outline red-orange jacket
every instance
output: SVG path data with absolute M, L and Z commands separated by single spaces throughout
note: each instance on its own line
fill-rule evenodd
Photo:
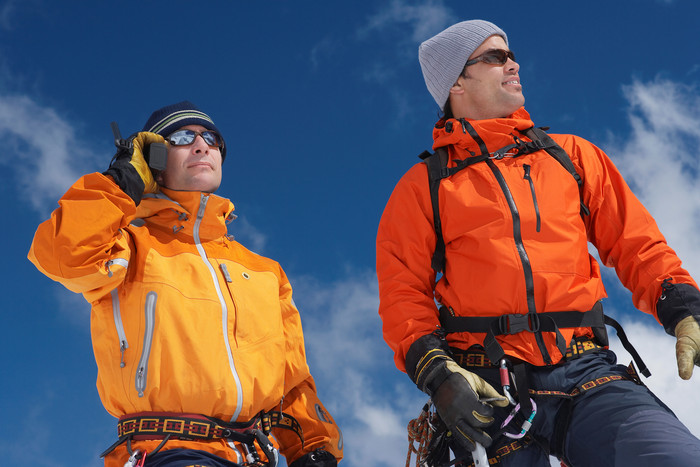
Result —
M 436 301 L 451 308 L 456 316 L 493 316 L 529 313 L 528 300 L 536 312 L 587 311 L 606 295 L 598 263 L 588 252 L 588 240 L 596 247 L 604 264 L 615 268 L 620 280 L 633 294 L 634 306 L 656 316 L 655 308 L 664 278 L 698 287 L 664 239 L 652 217 L 633 194 L 612 162 L 600 149 L 584 139 L 570 135 L 550 135 L 569 154 L 584 183 L 581 194 L 573 177 L 555 159 L 543 150 L 523 156 L 494 160 L 495 172 L 485 163 L 475 164 L 442 181 L 439 193 L 440 215 L 446 249 L 445 273 L 436 285 L 431 263 L 436 241 L 426 164 L 417 163 L 398 181 L 381 218 L 377 239 L 377 271 L 384 338 L 394 351 L 397 368 L 405 370 L 405 353 L 415 340 L 436 330 L 439 325 Z M 514 142 L 514 136 L 529 142 L 520 132 L 534 126 L 527 112 L 521 108 L 508 118 L 469 121 L 491 153 Z M 449 126 L 440 121 L 433 131 L 434 148 L 448 147 L 450 167 L 455 161 L 482 154 L 478 144 L 456 119 Z M 546 364 L 532 332 L 497 337 L 505 353 L 537 365 Z M 447 338 L 451 346 L 464 349 L 483 342 L 485 333 L 450 333 Z M 553 364 L 562 359 L 552 331 L 542 334 Z M 560 329 L 568 344 L 573 335 L 591 335 L 590 328 Z M 496 176 L 502 176 L 518 210 L 515 217 Z M 581 198 L 590 210 L 590 215 L 580 217 Z M 538 232 L 536 202 L 541 226 Z
M 228 421 L 248 421 L 260 412 L 280 409 L 296 418 L 303 428 L 304 446 L 294 432 L 280 428 L 272 431 L 289 463 L 320 446 L 341 459 L 342 455 L 340 431 L 320 402 L 306 361 L 300 316 L 292 299 L 292 288 L 280 264 L 249 251 L 227 235 L 226 221 L 232 218 L 233 206 L 229 200 L 207 193 L 162 190 L 157 196 L 145 197 L 138 206 L 111 179 L 100 174 L 88 174 L 77 181 L 59 201 L 60 207 L 38 229 L 28 256 L 41 272 L 83 296 L 92 304 L 91 325 L 94 352 L 98 368 L 97 388 L 104 406 L 115 417 L 142 412 L 198 413 Z M 205 450 L 237 463 L 241 460 L 225 441 L 205 442 L 174 440 L 167 442 L 166 449 L 181 447 Z M 124 444 L 107 457 L 107 465 L 122 466 L 128 457 Z M 134 448 L 150 451 L 161 441 L 135 441 Z

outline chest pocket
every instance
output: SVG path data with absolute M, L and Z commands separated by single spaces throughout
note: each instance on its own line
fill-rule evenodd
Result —
M 255 344 L 275 336 L 283 337 L 281 312 L 279 296 L 279 282 L 277 277 L 274 273 L 267 271 L 253 271 L 237 263 L 224 261 L 219 263 L 219 268 L 234 306 L 233 310 L 229 311 L 229 323 L 232 328 L 236 343 L 239 348 Z

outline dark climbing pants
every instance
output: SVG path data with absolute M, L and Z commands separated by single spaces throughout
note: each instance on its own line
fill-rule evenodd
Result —
M 533 398 L 537 405 L 537 413 L 530 431 L 536 441 L 503 457 L 500 465 L 505 467 L 524 466 L 551 466 L 547 449 L 554 455 L 558 452 L 570 467 L 588 466 L 617 467 L 700 466 L 700 440 L 691 433 L 659 399 L 644 386 L 629 380 L 619 380 L 600 385 L 569 400 L 550 396 Z M 627 375 L 626 366 L 616 364 L 616 355 L 610 350 L 601 350 L 552 367 L 530 367 L 530 388 L 536 390 L 554 390 L 568 392 L 585 383 L 610 375 Z M 499 388 L 498 369 L 470 369 L 488 380 L 494 387 Z M 497 409 L 496 421 L 488 430 L 494 439 L 510 409 Z M 499 446 L 509 443 L 512 439 L 501 437 L 488 450 L 491 458 Z M 519 433 L 521 419 L 509 431 Z M 568 423 L 562 422 L 568 415 Z

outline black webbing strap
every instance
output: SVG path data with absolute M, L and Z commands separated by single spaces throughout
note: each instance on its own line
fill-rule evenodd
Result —
M 428 155 L 424 159 L 428 170 L 429 184 L 433 215 L 433 222 L 436 235 L 436 246 L 431 261 L 431 267 L 437 272 L 443 271 L 445 260 L 445 246 L 443 237 L 439 207 L 439 189 L 442 178 L 444 178 L 443 171 L 446 167 L 448 159 L 448 154 L 446 148 L 440 147 L 432 154 L 425 152 L 423 153 Z
M 583 185 L 583 180 L 576 170 L 574 165 L 568 153 L 549 136 L 542 128 L 532 127 L 524 132 L 524 134 L 533 140 L 537 140 L 543 142 L 543 149 L 562 165 L 573 177 L 576 181 L 580 190 Z M 581 200 L 580 203 L 582 215 L 589 215 L 590 211 L 580 195 Z
M 564 149 L 560 146 L 542 129 L 534 127 L 522 132 L 533 141 L 526 142 L 516 138 L 514 143 L 489 153 L 485 143 L 472 125 L 462 119 L 461 123 L 464 132 L 469 134 L 479 146 L 483 154 L 455 161 L 455 167 L 447 167 L 449 157 L 446 147 L 437 148 L 434 154 L 424 150 L 419 156 L 425 163 L 428 169 L 429 182 L 434 226 L 436 234 L 436 247 L 431 260 L 431 266 L 436 273 L 444 272 L 445 262 L 445 245 L 442 230 L 439 207 L 439 189 L 442 179 L 447 178 L 472 165 L 483 162 L 489 159 L 501 159 L 505 157 L 516 157 L 532 153 L 540 150 L 544 150 L 559 162 L 575 179 L 580 189 L 583 184 L 583 180 L 576 170 L 569 156 Z M 581 198 L 581 215 L 589 215 L 590 211 Z
M 615 329 L 624 349 L 631 355 L 639 370 L 645 377 L 650 377 L 651 375 L 650 371 L 643 361 L 640 356 L 627 337 L 621 325 L 614 319 L 604 314 L 605 324 Z
M 533 332 L 556 332 L 556 344 L 562 355 L 566 353 L 566 342 L 558 329 L 563 328 L 592 327 L 603 327 L 605 323 L 601 302 L 597 302 L 591 310 L 585 312 L 573 311 L 548 312 L 521 314 L 508 314 L 492 317 L 453 316 L 447 307 L 440 307 L 440 323 L 445 332 L 450 333 L 456 332 L 487 333 L 483 344 L 490 361 L 498 361 L 506 355 L 497 340 L 495 336 L 516 334 L 523 331 Z
M 461 332 L 480 333 L 487 333 L 483 346 L 490 361 L 497 362 L 506 355 L 495 337 L 501 335 L 512 335 L 523 331 L 534 332 L 554 332 L 558 335 L 556 343 L 563 356 L 567 348 L 559 329 L 570 328 L 603 328 L 608 325 L 614 328 L 624 348 L 633 358 L 640 371 L 645 377 L 649 377 L 651 373 L 627 337 L 621 325 L 612 318 L 603 313 L 602 303 L 598 301 L 591 310 L 584 312 L 572 311 L 550 312 L 544 312 L 533 314 L 509 314 L 493 317 L 454 316 L 448 308 L 442 305 L 439 310 L 439 319 L 443 330 L 447 333 Z

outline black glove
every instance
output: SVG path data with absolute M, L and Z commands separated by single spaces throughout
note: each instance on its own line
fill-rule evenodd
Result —
M 164 138 L 158 134 L 146 132 L 140 132 L 130 137 L 126 142 L 126 146 L 119 149 L 108 169 L 102 174 L 111 176 L 120 188 L 138 205 L 144 193 L 154 193 L 158 191 L 158 187 L 144 155 L 151 143 L 165 143 Z
M 508 400 L 479 376 L 460 367 L 448 354 L 449 350 L 445 341 L 433 334 L 429 334 L 420 338 L 412 344 L 406 356 L 406 368 L 409 375 L 419 388 L 430 396 L 438 414 L 450 431 L 454 440 L 467 451 L 474 451 L 476 448 L 475 441 L 487 448 L 493 440 L 482 430 L 494 422 L 492 404 L 502 407 L 508 406 Z M 490 404 L 479 401 L 479 397 L 493 399 Z
M 308 453 L 291 463 L 289 467 L 337 467 L 337 459 L 330 453 L 320 448 Z

